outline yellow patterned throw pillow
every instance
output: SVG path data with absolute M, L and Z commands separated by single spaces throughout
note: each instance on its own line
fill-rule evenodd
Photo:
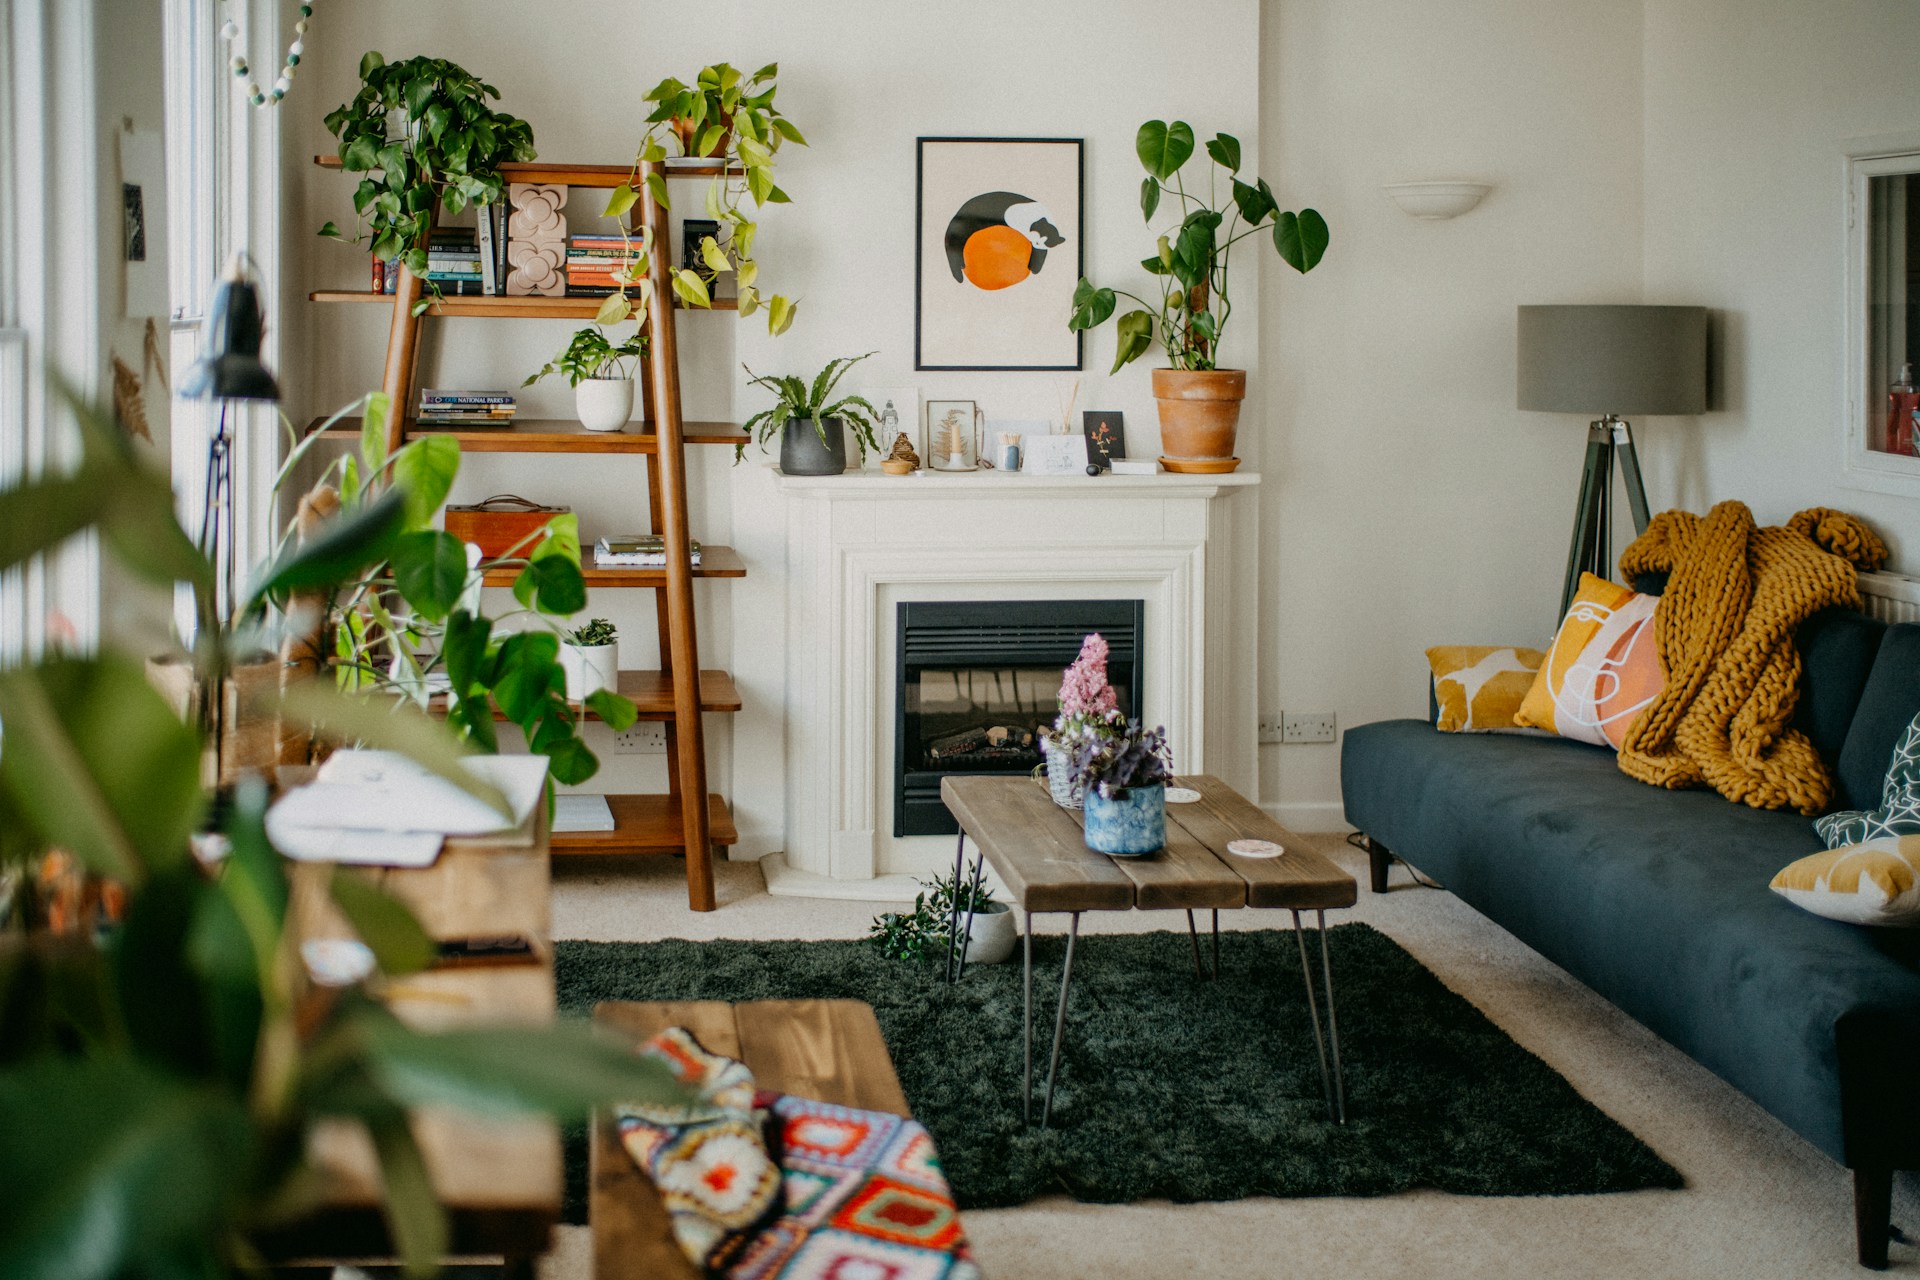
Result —
M 1515 716 L 1545 657 L 1541 651 L 1525 648 L 1477 646 L 1438 646 L 1427 650 L 1438 713 L 1434 726 L 1444 732 L 1485 732 L 1515 728 Z
M 1558 735 L 1618 750 L 1633 720 L 1663 689 L 1666 677 L 1659 660 L 1653 618 L 1660 597 L 1641 594 L 1590 574 L 1585 574 L 1546 660 L 1515 718 L 1517 724 L 1543 729 Z
M 1878 838 L 1805 857 L 1787 866 L 1773 878 L 1770 887 L 1798 907 L 1830 919 L 1854 924 L 1904 926 L 1920 925 L 1920 835 Z

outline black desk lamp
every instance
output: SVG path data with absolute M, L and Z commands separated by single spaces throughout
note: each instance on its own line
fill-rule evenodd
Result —
M 1636 533 L 1645 531 L 1649 512 L 1630 427 L 1621 415 L 1693 415 L 1706 411 L 1706 311 L 1705 307 L 1628 305 L 1542 305 L 1517 308 L 1517 408 L 1558 413 L 1603 414 L 1590 424 L 1585 464 L 1563 590 L 1561 614 L 1570 606 L 1582 571 L 1610 577 L 1613 468 L 1618 455 Z
M 232 442 L 227 414 L 234 400 L 277 401 L 280 393 L 275 379 L 260 360 L 264 321 L 258 293 L 240 256 L 236 255 L 215 291 L 207 323 L 207 334 L 202 356 L 181 380 L 180 395 L 190 399 L 214 399 L 221 402 L 217 428 L 209 444 L 199 548 L 219 570 L 216 618 L 227 616 L 232 608 L 235 581 L 232 476 Z

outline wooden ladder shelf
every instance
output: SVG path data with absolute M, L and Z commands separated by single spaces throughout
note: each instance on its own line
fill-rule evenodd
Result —
M 708 792 L 703 714 L 738 711 L 739 693 L 726 671 L 701 671 L 693 591 L 695 578 L 740 578 L 746 570 L 730 547 L 705 545 L 700 566 L 692 566 L 685 451 L 687 444 L 736 444 L 745 437 L 732 423 L 686 423 L 682 414 L 669 244 L 669 213 L 642 180 L 636 207 L 655 247 L 650 266 L 649 355 L 641 370 L 641 401 L 650 411 L 644 432 L 588 433 L 571 423 L 521 423 L 511 428 L 452 432 L 466 451 L 639 454 L 646 460 L 650 532 L 664 536 L 667 566 L 661 570 L 584 568 L 588 586 L 653 590 L 662 668 L 622 673 L 621 692 L 637 696 L 643 718 L 665 722 L 670 784 L 667 795 L 608 795 L 616 829 L 612 832 L 554 833 L 553 854 L 685 854 L 689 905 L 696 911 L 715 909 L 713 845 L 733 845 L 739 837 L 725 798 Z M 449 296 L 415 315 L 425 284 L 402 267 L 394 295 L 319 290 L 308 295 L 316 303 L 392 303 L 383 388 L 390 400 L 388 450 L 397 450 L 413 432 L 423 326 L 428 319 L 451 315 L 499 318 L 564 316 L 591 320 L 602 299 L 581 297 Z M 531 164 L 502 165 L 507 181 L 601 188 L 627 187 L 633 171 L 625 166 Z M 713 171 L 648 165 L 668 178 L 713 176 Z M 357 435 L 358 423 L 339 422 L 328 433 Z M 339 167 L 335 157 L 315 157 L 321 167 Z

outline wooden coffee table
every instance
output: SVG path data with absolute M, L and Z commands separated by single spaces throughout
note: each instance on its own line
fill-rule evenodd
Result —
M 1056 806 L 1046 789 L 1027 777 L 948 776 L 941 783 L 942 798 L 961 826 L 954 860 L 957 884 L 969 836 L 1009 889 L 1024 914 L 1024 1108 L 1030 1122 L 1032 1070 L 1032 915 L 1063 912 L 1071 916 L 1043 1107 L 1042 1127 L 1048 1123 L 1061 1051 L 1080 917 L 1087 910 L 1186 909 L 1197 969 L 1200 957 L 1194 909 L 1213 910 L 1214 970 L 1218 976 L 1218 910 L 1243 907 L 1281 908 L 1292 913 L 1329 1116 L 1345 1124 L 1346 1107 L 1325 920 L 1326 910 L 1352 907 L 1358 899 L 1355 879 L 1218 779 L 1204 775 L 1180 778 L 1173 784 L 1200 792 L 1199 802 L 1167 805 L 1167 847 L 1146 857 L 1108 857 L 1085 847 L 1081 812 Z M 1316 915 L 1326 1019 L 1324 1035 L 1302 920 L 1303 911 Z M 1282 845 L 1287 852 L 1274 859 L 1248 859 L 1227 852 L 1229 841 L 1258 838 Z M 964 976 L 966 926 L 955 918 L 948 967 L 949 981 Z

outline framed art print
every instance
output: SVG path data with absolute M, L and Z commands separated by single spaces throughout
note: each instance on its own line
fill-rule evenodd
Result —
M 1083 269 L 1083 139 L 925 138 L 918 139 L 916 222 L 916 370 L 1079 370 L 1082 366 L 1082 335 L 1067 328 L 1073 293 Z
M 1087 442 L 1088 462 L 1105 470 L 1111 470 L 1112 459 L 1125 457 L 1124 414 L 1116 411 L 1086 411 L 1083 415 L 1083 431 Z
M 1079 434 L 1046 434 L 1026 436 L 1023 455 L 1023 470 L 1026 474 L 1045 476 L 1085 475 L 1088 467 L 1087 437 Z

